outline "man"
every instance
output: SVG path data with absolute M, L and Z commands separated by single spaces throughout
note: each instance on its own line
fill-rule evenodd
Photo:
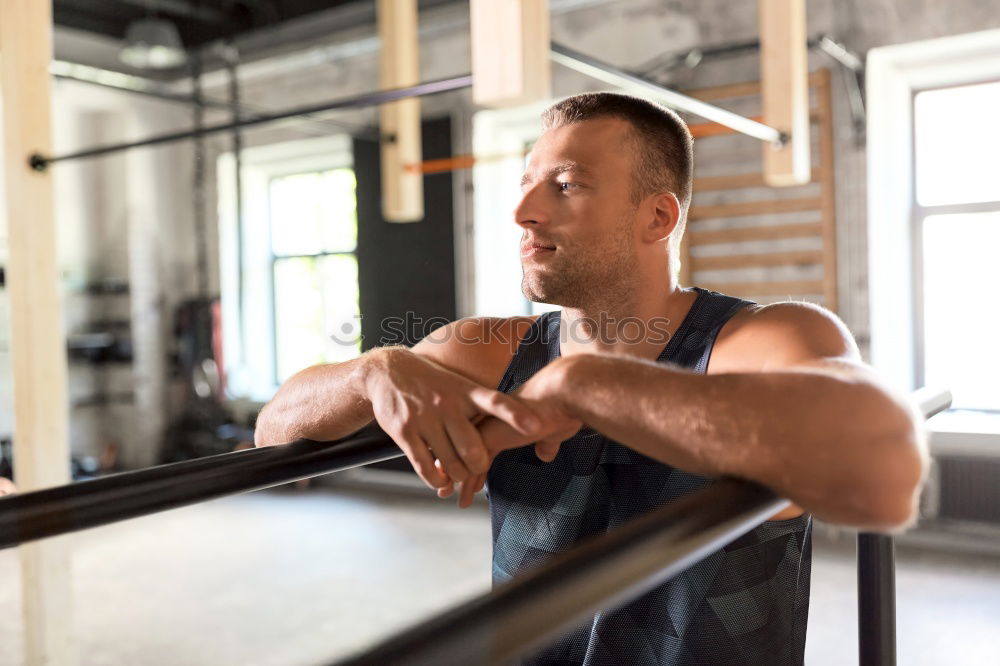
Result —
M 468 319 L 440 328 L 412 349 L 378 348 L 349 363 L 308 368 L 289 380 L 259 416 L 257 445 L 277 444 L 303 437 L 323 441 L 347 435 L 375 419 L 402 448 L 421 477 L 444 497 L 459 487 L 461 506 L 486 482 L 493 520 L 495 580 L 504 580 L 551 553 L 709 484 L 712 477 L 735 476 L 762 482 L 795 504 L 675 579 L 619 609 L 610 610 L 532 658 L 531 663 L 714 664 L 800 664 L 803 658 L 808 600 L 811 515 L 868 530 L 899 530 L 910 525 L 928 460 L 917 417 L 905 400 L 885 389 L 863 363 L 849 331 L 831 312 L 799 302 L 762 306 L 698 288 L 681 288 L 677 283 L 678 249 L 692 192 L 692 138 L 680 118 L 660 106 L 624 95 L 593 92 L 561 101 L 543 113 L 544 132 L 532 150 L 514 220 L 522 229 L 523 293 L 531 300 L 562 305 L 561 313 L 505 319 Z

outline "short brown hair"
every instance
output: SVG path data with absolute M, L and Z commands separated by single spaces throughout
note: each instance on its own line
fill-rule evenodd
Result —
M 636 159 L 633 199 L 636 203 L 650 194 L 666 191 L 674 192 L 681 204 L 682 209 L 686 209 L 691 195 L 693 171 L 693 140 L 687 126 L 675 112 L 651 101 L 629 95 L 607 92 L 590 92 L 576 95 L 555 103 L 542 113 L 543 131 L 569 124 L 598 118 L 611 117 L 625 120 L 632 125 Z

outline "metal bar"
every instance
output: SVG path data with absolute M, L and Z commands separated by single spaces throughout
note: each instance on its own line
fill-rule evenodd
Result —
M 859 666 L 895 666 L 896 660 L 894 540 L 888 535 L 861 533 L 857 539 L 857 565 L 859 644 Z
M 232 19 L 223 12 L 207 6 L 200 2 L 193 4 L 184 0 L 118 0 L 118 2 L 139 7 L 149 13 L 155 10 L 175 16 L 179 16 L 201 22 L 221 25 Z
M 289 444 L 216 455 L 203 458 L 144 469 L 7 497 L 0 499 L 0 549 L 51 536 L 81 530 L 230 495 L 269 487 L 401 456 L 402 452 L 383 431 L 371 429 L 338 441 L 325 443 L 301 440 Z
M 576 625 L 598 610 L 617 606 L 670 579 L 764 521 L 790 503 L 759 484 L 723 478 L 707 488 L 660 509 L 634 519 L 616 529 L 553 557 L 550 561 L 486 594 L 406 631 L 371 650 L 338 663 L 338 666 L 357 666 L 363 664 L 507 664 Z
M 554 62 L 610 84 L 651 97 L 669 107 L 699 116 L 730 128 L 739 133 L 772 143 L 777 147 L 783 146 L 787 138 L 779 130 L 721 108 L 682 94 L 604 63 L 554 42 L 551 48 L 551 57 Z
M 108 82 L 65 73 L 52 73 L 55 79 L 87 84 L 111 90 L 143 96 L 179 104 L 190 105 L 195 103 L 194 99 L 188 95 L 168 91 L 156 88 L 136 87 Z M 378 140 L 378 134 L 369 128 L 327 119 L 314 115 L 302 115 L 288 120 L 303 120 L 325 127 L 327 131 L 334 130 L 350 133 L 354 138 Z M 231 110 L 230 102 L 203 96 L 202 103 L 207 108 Z M 240 108 L 243 116 L 249 118 L 259 116 L 267 112 L 256 105 L 241 103 Z M 324 127 L 317 127 L 314 133 L 324 131 Z
M 857 539 L 857 578 L 858 594 L 859 666 L 892 666 L 896 665 L 895 583 L 894 539 L 890 536 L 881 534 L 859 533 Z M 912 393 L 911 398 L 926 419 L 946 409 L 952 404 L 951 391 L 930 389 L 925 387 Z
M 52 163 L 99 156 L 135 148 L 164 144 L 193 138 L 200 135 L 208 135 L 261 125 L 300 116 L 338 109 L 361 108 L 412 97 L 431 95 L 470 87 L 473 81 L 470 74 L 427 82 L 412 86 L 363 94 L 306 107 L 268 114 L 235 122 L 206 126 L 200 131 L 188 130 L 163 134 L 136 141 L 103 146 L 57 156 L 32 155 L 29 160 L 30 167 L 37 170 L 44 170 Z

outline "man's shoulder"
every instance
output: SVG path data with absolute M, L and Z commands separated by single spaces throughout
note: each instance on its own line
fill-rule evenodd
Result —
M 496 386 L 522 340 L 529 332 L 538 315 L 508 317 L 470 317 L 460 319 L 435 329 L 414 347 L 414 351 L 430 358 L 439 363 L 484 385 Z
M 712 357 L 715 372 L 763 370 L 780 363 L 780 359 L 790 360 L 802 357 L 857 356 L 857 347 L 852 335 L 844 323 L 836 314 L 821 306 L 804 301 L 785 301 L 765 305 L 753 303 L 738 311 L 720 330 Z

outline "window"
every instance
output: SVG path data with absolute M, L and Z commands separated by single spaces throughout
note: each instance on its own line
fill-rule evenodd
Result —
M 954 396 L 952 408 L 1000 411 L 1000 394 L 996 379 L 1000 374 L 1000 311 L 996 308 L 995 290 L 1000 283 L 1000 263 L 995 259 L 1000 247 L 1000 128 L 995 121 L 1000 114 L 1000 81 L 921 91 L 914 95 L 914 199 L 912 225 L 915 269 L 914 298 L 917 329 L 916 364 L 918 384 L 950 387 Z
M 261 402 L 269 400 L 281 382 L 295 372 L 314 363 L 341 361 L 359 355 L 357 217 L 351 140 L 346 136 L 326 136 L 248 148 L 242 154 L 243 194 L 242 219 L 238 221 L 235 194 L 235 161 L 231 153 L 220 156 L 218 163 L 220 255 L 220 287 L 222 307 L 223 359 L 228 397 Z
M 272 178 L 269 185 L 270 242 L 273 259 L 271 276 L 273 285 L 275 365 L 276 382 L 280 383 L 302 368 L 319 363 L 349 360 L 360 353 L 357 247 L 357 221 L 354 172 L 349 167 L 322 171 L 292 174 Z

